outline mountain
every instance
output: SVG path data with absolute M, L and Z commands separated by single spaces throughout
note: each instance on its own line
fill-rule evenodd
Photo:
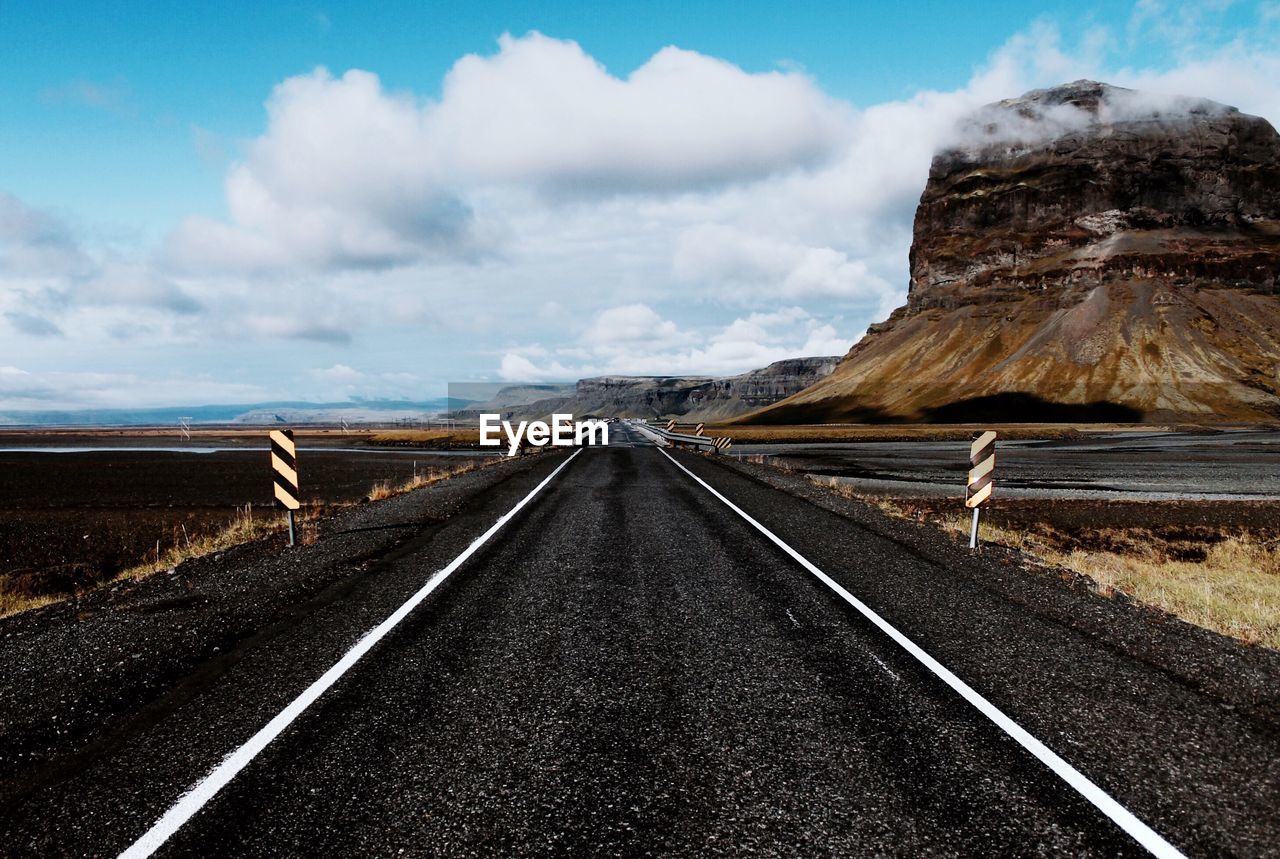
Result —
M 1265 421 L 1280 417 L 1280 299 L 1276 298 L 1280 255 L 1280 137 L 1267 121 L 1208 100 L 1157 96 L 1090 81 L 1079 81 L 986 106 L 958 129 L 964 144 L 936 154 L 915 216 L 908 301 L 857 343 L 830 376 L 801 393 L 745 419 L 758 422 L 1042 420 L 1057 421 Z
M 571 390 L 520 405 L 514 404 L 511 390 L 504 389 L 490 401 L 505 404 L 505 408 L 492 410 L 517 419 L 542 418 L 554 412 L 573 414 L 577 417 L 678 417 L 684 420 L 709 421 L 729 419 L 766 406 L 802 390 L 831 373 L 841 359 L 837 356 L 786 359 L 756 370 L 730 377 L 622 376 L 602 376 L 579 380 Z M 471 405 L 457 416 L 463 420 L 485 411 L 484 407 Z

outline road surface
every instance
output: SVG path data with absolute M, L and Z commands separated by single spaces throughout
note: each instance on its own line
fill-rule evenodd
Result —
M 194 855 L 983 855 L 1147 855 L 1145 845 L 871 620 L 797 562 L 798 554 L 945 667 L 1159 839 L 1190 855 L 1274 855 L 1280 842 L 1280 743 L 1276 657 L 1019 569 L 999 553 L 975 559 L 943 537 L 922 535 L 841 499 L 821 500 L 747 465 L 658 450 L 618 424 L 610 448 L 524 457 L 352 513 L 295 553 L 235 551 L 144 582 L 0 622 L 0 839 L 7 855 Z M 372 629 L 383 631 L 353 660 Z

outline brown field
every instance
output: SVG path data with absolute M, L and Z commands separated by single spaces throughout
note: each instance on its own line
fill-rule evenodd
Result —
M 415 429 L 378 431 L 371 433 L 369 439 L 372 444 L 387 446 L 408 446 L 432 449 L 470 449 L 479 447 L 479 427 L 462 427 L 455 429 L 437 429 L 419 430 Z
M 269 459 L 266 451 L 236 450 L 202 453 L 155 452 L 120 447 L 84 453 L 0 453 L 0 471 L 5 477 L 0 495 L 0 615 L 33 606 L 121 577 L 172 567 L 182 559 L 280 531 L 284 516 L 273 508 Z M 314 435 L 299 433 L 299 461 L 304 497 L 303 524 L 333 508 L 405 491 L 490 461 L 476 457 L 392 451 L 347 452 L 322 448 Z M 66 434 L 27 436 L 23 445 L 13 433 L 0 434 L 0 447 L 72 446 L 104 437 Z M 156 437 L 135 434 L 117 438 L 137 447 Z M 243 443 L 260 445 L 264 434 L 257 431 Z

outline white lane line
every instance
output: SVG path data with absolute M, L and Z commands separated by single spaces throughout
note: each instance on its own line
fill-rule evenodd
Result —
M 1096 807 L 1155 857 L 1186 859 L 1181 852 L 1071 765 L 1033 736 L 873 610 L 858 599 L 783 541 L 661 448 L 661 452 L 674 464 L 745 520 L 826 585 L 996 725 L 1038 759 L 1083 797 Z
M 272 741 L 279 735 L 359 660 L 528 503 L 580 453 L 580 448 L 567 459 L 451 562 L 432 576 L 425 585 L 384 621 L 366 634 L 335 664 L 244 744 L 229 754 L 201 781 L 192 787 L 144 834 L 119 856 L 131 859 L 148 857 L 161 846 L 205 805 Z

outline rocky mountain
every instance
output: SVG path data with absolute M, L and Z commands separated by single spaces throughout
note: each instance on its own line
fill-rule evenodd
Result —
M 545 398 L 520 406 L 511 407 L 503 412 L 517 418 L 540 418 L 555 412 L 571 413 L 578 417 L 677 417 L 683 420 L 712 421 L 729 419 L 769 405 L 804 389 L 830 374 L 841 360 L 838 356 L 787 359 L 739 375 L 727 377 L 603 376 L 578 380 L 571 396 Z
M 1280 417 L 1280 299 L 1276 298 L 1280 255 L 1280 137 L 1267 121 L 1207 100 L 1155 96 L 1091 81 L 1080 81 L 987 106 L 959 129 L 964 144 L 935 155 L 915 217 L 908 302 L 856 344 L 833 374 L 814 386 L 749 418 L 764 422 L 891 420 L 1259 421 Z

